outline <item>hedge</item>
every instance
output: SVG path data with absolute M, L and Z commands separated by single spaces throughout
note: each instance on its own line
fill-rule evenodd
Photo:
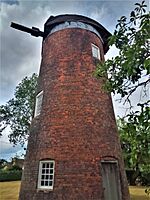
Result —
M 0 170 L 0 179 L 1 183 L 3 181 L 12 181 L 21 180 L 22 172 L 21 170 L 14 170 L 10 171 L 4 170 Z

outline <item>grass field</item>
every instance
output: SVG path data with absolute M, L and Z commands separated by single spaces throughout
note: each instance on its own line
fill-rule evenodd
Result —
M 0 200 L 18 200 L 18 197 L 20 185 L 20 181 L 14 181 L 12 182 L 0 182 Z M 131 186 L 130 188 L 131 200 L 150 200 L 150 197 L 146 196 L 144 190 L 145 192 L 145 188 L 143 187 L 135 187 Z
M 19 191 L 20 185 L 20 181 L 13 181 L 11 182 L 0 182 L 0 200 L 18 200 Z
M 150 200 L 150 196 L 148 197 L 145 193 L 145 188 L 144 187 L 140 187 L 130 186 L 129 188 L 130 192 L 131 200 Z

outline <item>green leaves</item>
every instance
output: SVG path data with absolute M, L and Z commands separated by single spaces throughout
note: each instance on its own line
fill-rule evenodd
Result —
M 96 71 L 97 77 L 102 77 L 108 73 L 109 74 L 108 78 L 106 82 L 105 88 L 111 92 L 115 93 L 120 94 L 122 98 L 127 99 L 127 101 L 131 101 L 129 97 L 141 86 L 146 89 L 149 82 L 148 79 L 150 78 L 148 77 L 150 70 L 150 64 L 149 57 L 150 59 L 149 45 L 150 37 L 149 39 L 150 32 L 149 21 L 150 15 L 149 13 L 145 14 L 144 8 L 146 7 L 144 0 L 141 4 L 137 3 L 135 9 L 131 13 L 129 19 L 125 16 L 123 16 L 119 19 L 115 30 L 113 35 L 109 39 L 109 44 L 110 46 L 114 45 L 119 51 L 119 55 L 111 59 L 109 59 L 103 63 L 100 63 L 97 67 Z M 143 85 L 141 83 L 141 78 L 145 77 L 144 78 Z
M 146 69 L 149 75 L 150 72 L 150 58 L 149 58 L 144 61 L 144 65 L 145 71 Z
M 124 118 L 120 119 L 118 122 L 119 131 L 121 140 L 122 148 L 125 156 L 124 158 L 129 160 L 125 160 L 126 166 L 128 168 L 136 169 L 138 165 L 140 171 L 144 170 L 144 167 L 146 170 L 146 166 L 150 165 L 150 108 L 148 102 L 146 103 L 148 104 L 139 104 L 141 110 L 133 112 L 129 114 Z
M 15 144 L 19 143 L 24 146 L 24 142 L 27 140 L 29 132 L 29 128 L 31 121 L 33 113 L 35 96 L 35 92 L 37 83 L 37 76 L 38 75 L 34 74 L 30 77 L 25 77 L 20 84 L 16 87 L 15 91 L 14 98 L 10 100 L 4 105 L 0 106 L 0 134 L 2 134 L 3 130 L 8 126 L 10 127 L 11 131 L 9 135 L 9 139 L 11 143 Z
M 109 38 L 109 43 L 108 41 L 109 46 L 111 46 L 116 42 L 117 36 L 115 34 L 113 35 Z

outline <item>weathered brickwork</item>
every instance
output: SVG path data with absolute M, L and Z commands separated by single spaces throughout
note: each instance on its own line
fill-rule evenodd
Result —
M 129 200 L 127 185 L 121 154 L 120 144 L 117 131 L 110 93 L 104 92 L 102 88 L 103 84 L 103 80 L 98 80 L 92 75 L 95 68 L 95 60 L 92 56 L 91 42 L 100 48 L 102 61 L 104 60 L 104 55 L 102 43 L 97 35 L 87 30 L 71 28 L 73 29 L 65 29 L 54 33 L 47 37 L 43 43 L 42 58 L 38 88 L 39 93 L 42 89 L 44 93 L 41 115 L 33 119 L 31 127 L 25 166 L 20 195 L 20 200 L 104 200 L 104 194 L 100 166 L 101 160 L 118 160 L 119 168 L 119 173 L 121 180 L 121 184 L 122 200 Z M 43 191 L 37 189 L 37 185 L 39 161 L 47 158 L 55 160 L 55 168 L 54 189 L 51 191 L 47 190 Z

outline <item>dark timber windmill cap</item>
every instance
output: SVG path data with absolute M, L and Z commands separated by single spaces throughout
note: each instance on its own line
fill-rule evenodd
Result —
M 81 22 L 90 25 L 96 29 L 99 34 L 100 34 L 102 39 L 104 43 L 104 52 L 106 53 L 108 50 L 108 39 L 111 35 L 111 33 L 106 30 L 103 26 L 96 21 L 87 17 L 81 15 L 69 14 L 64 14 L 66 15 L 50 16 L 49 18 L 46 22 L 44 26 L 44 39 L 45 39 L 53 28 L 58 25 L 62 23 L 69 22 Z

